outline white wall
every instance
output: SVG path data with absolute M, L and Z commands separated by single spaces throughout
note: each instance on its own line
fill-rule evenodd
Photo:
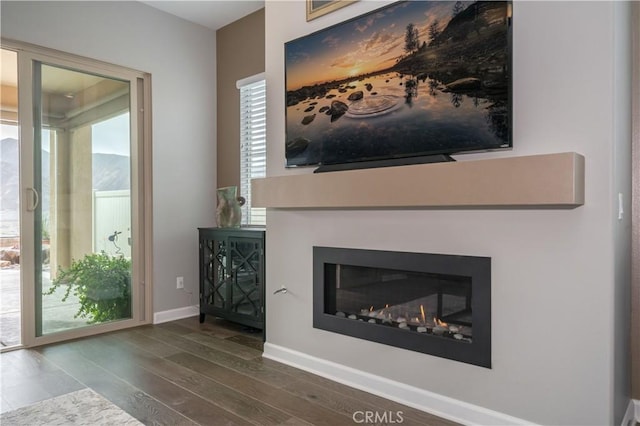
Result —
M 616 221 L 617 190 L 628 191 L 627 169 L 617 170 L 613 148 L 626 149 L 624 132 L 616 132 L 617 115 L 630 113 L 615 93 L 624 92 L 630 73 L 615 69 L 628 52 L 614 52 L 615 32 L 620 16 L 613 2 L 514 2 L 514 150 L 507 152 L 456 156 L 458 160 L 575 151 L 586 157 L 586 205 L 573 210 L 361 210 L 341 211 L 269 210 L 267 221 L 267 345 L 289 349 L 529 421 L 547 424 L 612 424 L 622 418 L 618 408 L 614 411 L 614 393 L 619 399 L 616 406 L 629 395 L 623 378 L 630 373 L 626 365 L 614 364 L 614 347 L 621 345 L 621 337 L 613 337 L 616 325 L 623 325 L 628 313 L 616 311 L 616 291 L 624 292 L 624 272 L 624 246 L 613 237 L 627 221 Z M 313 245 L 487 256 L 492 257 L 492 370 L 313 329 L 312 324 L 312 249 Z M 359 2 L 311 22 L 305 22 L 305 2 L 270 1 L 266 3 L 266 68 L 268 91 L 268 176 L 312 172 L 308 169 L 284 170 L 284 42 L 372 10 L 390 2 Z M 290 289 L 287 294 L 274 296 L 272 291 L 283 285 Z M 614 254 L 615 245 L 622 248 L 621 257 Z
M 216 175 L 216 100 L 215 32 L 136 2 L 18 2 L 1 1 L 1 37 L 27 42 L 148 72 L 152 75 L 153 134 L 154 306 L 154 312 L 198 304 L 198 257 L 197 226 L 214 226 Z M 175 278 L 184 275 L 185 290 L 192 292 L 193 296 L 175 289 Z

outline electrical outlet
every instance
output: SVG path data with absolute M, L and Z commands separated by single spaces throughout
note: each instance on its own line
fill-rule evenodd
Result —
M 183 289 L 184 287 L 184 281 L 183 277 L 179 276 L 176 280 L 176 288 L 179 289 Z

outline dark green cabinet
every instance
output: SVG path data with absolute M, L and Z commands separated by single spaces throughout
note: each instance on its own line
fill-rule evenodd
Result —
M 234 322 L 264 330 L 264 275 L 265 231 L 261 228 L 199 228 L 200 272 L 200 323 L 204 321 L 206 313 Z

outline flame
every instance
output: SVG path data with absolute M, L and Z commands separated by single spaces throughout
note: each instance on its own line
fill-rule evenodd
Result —
M 438 326 L 444 327 L 448 327 L 448 324 L 435 317 L 434 318 L 434 323 Z
M 420 309 L 422 318 L 422 322 L 425 323 L 426 323 L 426 321 L 424 309 L 423 305 L 420 305 Z
M 389 304 L 385 304 L 385 308 L 389 308 Z
M 374 307 L 372 306 L 370 306 L 369 312 L 373 312 L 374 311 Z

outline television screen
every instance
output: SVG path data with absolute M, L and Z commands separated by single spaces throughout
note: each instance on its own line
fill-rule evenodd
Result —
M 286 115 L 286 166 L 347 164 L 375 160 L 403 159 L 433 155 L 510 148 L 512 144 L 511 95 L 512 78 L 511 55 L 511 3 L 487 1 L 402 1 L 348 21 L 285 43 Z

